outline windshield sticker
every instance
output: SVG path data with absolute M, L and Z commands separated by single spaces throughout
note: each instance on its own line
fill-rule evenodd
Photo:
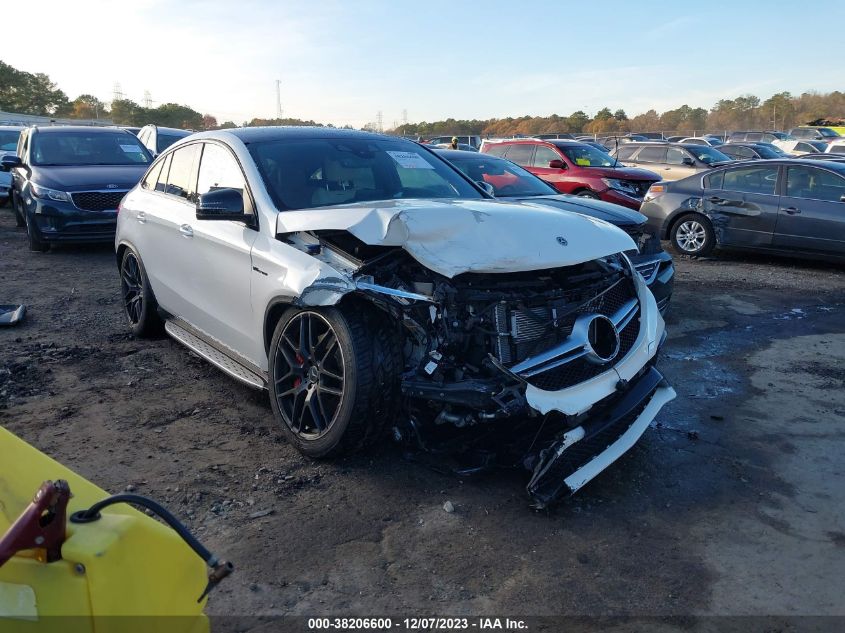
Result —
M 434 169 L 434 166 L 428 163 L 422 156 L 415 152 L 387 151 L 388 154 L 402 167 L 408 169 Z
M 576 158 L 576 164 L 580 166 L 591 166 L 591 162 L 590 159 L 586 158 Z
M 139 146 L 135 145 L 127 145 L 121 144 L 120 146 L 122 150 L 126 153 L 141 153 L 142 151 Z

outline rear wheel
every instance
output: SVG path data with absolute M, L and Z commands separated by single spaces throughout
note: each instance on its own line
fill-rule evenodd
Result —
M 124 311 L 127 317 L 130 329 L 135 336 L 145 338 L 159 334 L 163 328 L 163 322 L 158 313 L 158 307 L 147 277 L 145 270 L 138 254 L 130 248 L 127 248 L 121 260 L 120 274 Z
M 386 423 L 395 417 L 399 400 L 400 355 L 397 335 L 387 319 L 366 306 L 348 309 L 330 308 L 315 310 L 290 309 L 281 318 L 276 326 L 270 348 L 269 369 L 271 405 L 286 437 L 299 451 L 311 457 L 320 458 L 351 452 L 375 441 L 380 437 Z
M 716 246 L 715 234 L 708 219 L 698 214 L 688 214 L 678 219 L 673 226 L 670 236 L 670 240 L 674 248 L 678 253 L 693 256 L 705 256 L 710 254 Z

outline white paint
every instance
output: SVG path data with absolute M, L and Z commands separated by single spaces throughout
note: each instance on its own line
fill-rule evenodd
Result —
M 415 152 L 387 151 L 386 153 L 390 155 L 399 166 L 408 169 L 429 169 L 433 170 L 434 166 L 429 163 L 419 154 Z
M 632 447 L 639 439 L 665 404 L 676 397 L 676 393 L 672 387 L 658 387 L 648 404 L 627 431 L 605 450 L 564 480 L 567 486 L 574 492 L 587 483 L 614 462 Z
M 606 222 L 575 213 L 562 213 L 558 210 L 537 205 L 490 201 L 445 200 L 398 200 L 335 206 L 283 212 L 277 215 L 277 233 L 285 235 L 302 231 L 329 230 L 345 230 L 369 245 L 400 246 L 427 268 L 450 278 L 465 272 L 486 273 L 520 272 L 573 265 L 636 248 L 630 237 L 618 228 Z M 567 245 L 563 247 L 557 237 L 565 238 Z

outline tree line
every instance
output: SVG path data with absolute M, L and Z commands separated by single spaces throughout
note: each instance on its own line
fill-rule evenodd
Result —
M 788 129 L 797 125 L 814 124 L 845 119 L 845 92 L 836 91 L 829 93 L 807 92 L 800 95 L 782 92 L 763 100 L 753 95 L 745 95 L 732 99 L 721 99 L 709 109 L 685 105 L 660 113 L 653 109 L 629 118 L 623 109 L 602 108 L 593 117 L 580 110 L 566 116 L 528 116 L 480 120 L 465 120 L 450 118 L 441 121 L 404 124 L 388 132 L 405 136 L 424 137 L 448 134 L 475 134 L 486 136 L 532 135 L 546 133 L 585 133 L 601 135 L 634 132 L 672 131 L 679 133 L 749 129 Z M 138 126 L 150 123 L 165 126 L 196 130 L 216 129 L 238 127 L 234 121 L 218 122 L 214 116 L 201 113 L 186 105 L 167 103 L 149 109 L 129 99 L 115 100 L 108 104 L 89 94 L 82 94 L 72 100 L 43 73 L 27 73 L 0 61 L 0 110 L 35 115 L 84 119 L 107 119 L 116 124 Z M 314 121 L 292 118 L 270 119 L 254 118 L 242 126 L 271 125 L 325 125 Z

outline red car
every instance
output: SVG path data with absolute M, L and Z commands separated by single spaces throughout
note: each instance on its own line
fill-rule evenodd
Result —
M 519 139 L 508 141 L 484 143 L 481 152 L 505 158 L 521 166 L 550 184 L 559 192 L 611 202 L 633 209 L 638 210 L 649 187 L 661 179 L 655 172 L 618 165 L 613 157 L 595 147 L 575 141 L 555 139 L 551 140 Z

